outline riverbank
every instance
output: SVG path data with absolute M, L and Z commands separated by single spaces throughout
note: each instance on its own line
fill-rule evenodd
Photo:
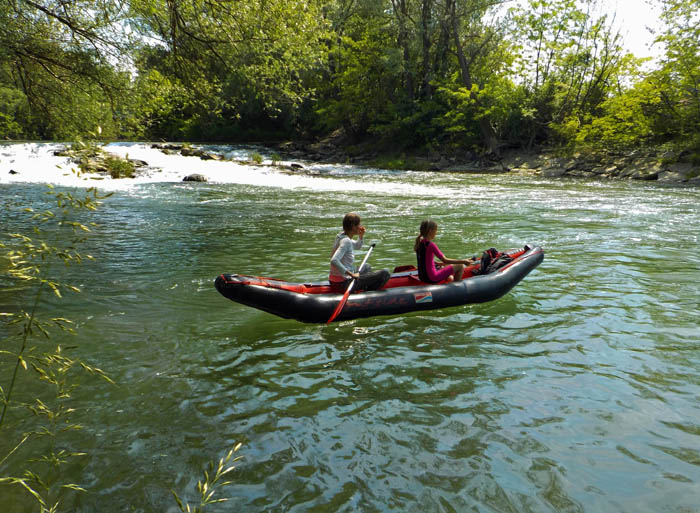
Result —
M 505 172 L 532 173 L 552 178 L 561 177 L 596 178 L 653 181 L 668 183 L 683 183 L 691 185 L 700 185 L 700 166 L 691 162 L 683 161 L 683 157 L 668 151 L 662 152 L 651 150 L 637 150 L 626 153 L 593 155 L 576 154 L 570 157 L 560 157 L 551 152 L 534 152 L 530 153 L 514 152 L 504 157 L 502 164 Z
M 548 178 L 574 178 L 653 181 L 670 184 L 700 185 L 700 163 L 688 153 L 651 149 L 612 153 L 604 152 L 563 156 L 552 149 L 540 149 L 536 151 L 507 150 L 497 157 L 484 158 L 473 152 L 401 152 L 381 151 L 372 146 L 351 145 L 339 135 L 318 141 L 290 141 L 279 143 L 259 143 L 248 153 L 233 155 L 223 153 L 219 149 L 196 144 L 182 143 L 154 143 L 150 146 L 165 154 L 199 158 L 204 161 L 233 161 L 239 164 L 255 166 L 273 164 L 284 168 L 291 173 L 305 173 L 312 163 L 349 164 L 371 168 L 470 174 L 514 174 L 538 176 Z M 53 155 L 66 157 L 84 173 L 95 177 L 134 178 L 148 172 L 153 163 L 123 155 L 118 156 L 94 142 L 86 145 L 66 144 L 64 148 L 55 151 Z M 200 173 L 189 173 L 181 179 L 192 181 L 207 181 L 209 177 Z M 11 164 L 9 174 L 21 174 L 24 170 Z M 273 154 L 265 159 L 259 152 L 269 151 Z
M 513 173 L 558 178 L 564 177 L 653 181 L 694 185 L 700 185 L 700 163 L 691 161 L 691 156 L 682 152 L 652 149 L 587 154 L 579 153 L 563 157 L 553 149 L 527 150 L 507 150 L 499 157 L 482 158 L 472 151 L 457 154 L 433 153 L 397 154 L 373 150 L 368 147 L 363 149 L 343 144 L 342 140 L 330 138 L 319 142 L 289 142 L 278 145 L 278 150 L 287 158 L 329 162 L 346 162 L 358 165 L 410 170 L 460 173 L 491 174 Z

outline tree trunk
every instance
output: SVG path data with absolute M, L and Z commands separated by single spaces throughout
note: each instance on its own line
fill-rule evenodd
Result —
M 421 96 L 426 99 L 430 98 L 432 94 L 431 83 L 432 72 L 430 54 L 432 42 L 430 35 L 432 16 L 432 6 L 433 0 L 422 0 L 421 21 L 422 51 L 422 63 Z
M 471 73 L 471 62 L 466 58 L 459 34 L 459 21 L 455 11 L 455 4 L 454 0 L 447 0 L 451 2 L 451 23 L 454 42 L 460 68 L 462 81 L 465 88 L 468 89 L 478 109 L 480 103 L 478 97 L 475 97 L 472 91 L 473 83 Z M 499 143 L 497 135 L 488 117 L 482 116 L 478 121 L 483 144 L 488 153 L 499 154 Z
M 411 103 L 414 99 L 414 88 L 412 66 L 412 61 L 410 51 L 410 43 L 408 31 L 406 25 L 406 21 L 408 18 L 408 9 L 407 0 L 392 0 L 395 15 L 397 19 L 399 27 L 398 44 L 402 50 L 403 56 L 403 83 L 406 95 Z

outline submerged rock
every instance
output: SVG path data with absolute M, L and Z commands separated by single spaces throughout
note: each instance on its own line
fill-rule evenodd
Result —
M 542 170 L 542 172 L 543 176 L 548 177 L 560 177 L 564 176 L 567 172 L 567 169 L 563 167 L 549 167 Z
M 182 150 L 184 146 L 183 144 L 156 143 L 151 145 L 151 148 L 160 150 L 166 152 L 178 152 Z
M 92 143 L 90 144 L 75 144 L 71 147 L 67 147 L 53 152 L 54 156 L 68 157 L 71 163 L 76 164 L 82 173 L 94 173 L 112 177 L 113 178 L 134 178 L 135 174 L 134 169 L 149 166 L 145 161 L 136 160 L 123 157 L 108 152 L 103 148 Z
M 203 160 L 214 160 L 218 161 L 225 160 L 224 157 L 216 153 L 193 147 L 188 144 L 186 144 L 153 143 L 150 148 L 157 149 L 163 153 L 170 155 L 177 154 L 188 157 L 197 157 Z
M 203 182 L 207 182 L 208 178 L 204 175 L 195 173 L 196 174 L 191 174 L 184 177 L 182 181 Z
M 198 157 L 202 158 L 207 156 L 207 152 L 203 150 L 195 148 L 189 147 L 184 147 L 180 150 L 180 154 L 183 156 L 189 156 Z

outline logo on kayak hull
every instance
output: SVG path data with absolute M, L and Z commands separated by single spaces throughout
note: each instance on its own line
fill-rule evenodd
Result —
M 423 292 L 419 293 L 414 293 L 414 297 L 416 304 L 425 303 L 432 303 L 433 300 L 431 292 Z

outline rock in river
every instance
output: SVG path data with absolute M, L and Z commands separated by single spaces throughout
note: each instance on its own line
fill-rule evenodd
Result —
M 188 175 L 183 178 L 183 181 L 206 182 L 208 181 L 207 177 L 201 174 L 190 174 L 192 175 Z

